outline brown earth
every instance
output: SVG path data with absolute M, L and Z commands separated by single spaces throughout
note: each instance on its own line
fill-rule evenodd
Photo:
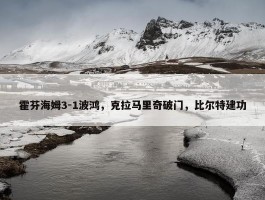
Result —
M 8 158 L 2 157 L 0 157 L 0 177 L 3 178 L 7 178 L 18 175 L 25 173 L 25 167 L 20 160 L 16 160 L 12 158 L 6 157 Z
M 24 149 L 27 153 L 31 154 L 29 158 L 27 159 L 19 159 L 7 157 L 0 157 L 0 178 L 9 178 L 15 176 L 20 175 L 26 172 L 26 166 L 22 163 L 31 158 L 35 158 L 55 148 L 60 145 L 64 144 L 68 144 L 81 137 L 85 134 L 98 134 L 105 130 L 109 128 L 110 127 L 104 126 L 100 127 L 68 127 L 68 129 L 75 131 L 75 133 L 71 135 L 60 136 L 49 134 L 46 136 L 44 140 L 39 143 L 30 144 L 25 146 Z
M 231 60 L 226 59 L 222 58 L 208 57 L 189 57 L 191 58 L 175 59 L 171 59 L 166 62 L 164 60 L 141 64 L 132 66 L 128 71 L 137 70 L 141 73 L 144 74 L 182 74 L 196 73 L 197 74 L 219 74 L 223 72 L 209 69 L 205 69 L 189 65 L 189 63 L 196 63 L 209 64 L 215 67 L 222 68 L 232 73 L 237 74 L 265 74 L 265 63 L 245 61 Z M 34 63 L 26 65 L 0 65 L 0 74 L 66 74 L 72 71 L 68 69 L 63 70 L 59 70 L 61 66 L 59 62 L 52 62 L 49 68 L 42 68 L 38 63 Z M 118 66 L 113 66 L 111 67 L 106 67 L 100 68 L 103 72 L 101 73 L 125 73 L 126 71 L 122 67 Z M 87 67 L 82 66 L 81 74 L 83 74 L 92 70 L 97 69 L 90 66 L 86 68 Z M 185 64 L 177 62 L 183 61 L 183 59 L 190 59 Z
M 265 63 L 255 62 L 250 62 L 233 60 L 229 60 L 221 58 L 199 57 L 186 58 L 190 59 L 184 63 L 181 63 L 182 59 L 172 59 L 167 61 L 160 61 L 148 63 L 134 66 L 140 73 L 145 74 L 188 74 L 192 73 L 199 74 L 225 74 L 219 71 L 210 69 L 206 69 L 189 65 L 189 63 L 197 63 L 208 64 L 214 67 L 218 68 L 222 68 L 233 74 L 265 74 Z
M 0 157 L 0 178 L 8 178 L 26 173 L 26 167 L 23 163 L 27 160 L 31 158 L 35 158 L 46 152 L 51 150 L 62 144 L 68 144 L 81 137 L 86 134 L 99 134 L 109 128 L 108 126 L 89 127 L 77 126 L 74 126 L 70 127 L 65 127 L 71 130 L 75 131 L 75 133 L 70 135 L 60 136 L 59 136 L 52 134 L 48 134 L 45 138 L 44 140 L 39 143 L 30 144 L 25 146 L 24 150 L 32 155 L 29 158 L 25 159 L 19 159 L 8 157 Z M 0 200 L 12 200 L 8 197 L 11 193 L 11 188 L 8 188 L 7 190 L 2 193 L 0 193 Z

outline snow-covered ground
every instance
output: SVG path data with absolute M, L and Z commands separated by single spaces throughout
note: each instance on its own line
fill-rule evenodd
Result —
M 246 87 L 237 89 L 234 85 L 235 83 L 244 84 L 256 79 L 258 80 L 257 84 L 264 84 L 258 74 L 256 78 L 248 75 L 244 76 L 230 75 L 161 75 L 122 74 L 100 75 L 82 76 L 74 82 L 75 86 L 73 90 L 73 81 L 69 80 L 69 91 L 61 92 L 50 92 L 48 89 L 44 91 L 36 91 L 14 92 L 4 91 L 0 93 L 3 99 L 2 108 L 4 112 L 8 112 L 6 108 L 11 106 L 9 102 L 21 102 L 21 95 L 32 96 L 43 96 L 44 100 L 47 96 L 56 98 L 61 95 L 68 104 L 84 98 L 88 100 L 94 95 L 90 92 L 88 97 L 83 91 L 85 86 L 90 91 L 91 87 L 99 92 L 110 93 L 99 105 L 104 106 L 104 110 L 81 110 L 73 109 L 69 106 L 68 110 L 55 112 L 43 110 L 29 110 L 24 113 L 20 110 L 13 106 L 9 113 L 0 117 L 0 126 L 67 126 L 79 124 L 79 125 L 110 124 L 133 120 L 135 115 L 131 113 L 137 109 L 125 110 L 111 110 L 111 101 L 132 100 L 141 99 L 146 100 L 175 101 L 182 100 L 185 107 L 189 107 L 188 112 L 210 119 L 203 124 L 209 126 L 239 126 L 242 124 L 245 126 L 261 126 L 265 125 L 265 103 L 261 100 L 264 96 L 262 89 L 251 91 L 246 89 Z M 195 110 L 195 102 L 200 100 L 205 104 L 206 100 L 212 101 L 215 106 L 215 101 L 228 100 L 233 100 L 238 101 L 245 100 L 247 106 L 246 110 L 219 110 L 215 108 L 208 110 L 205 105 L 203 110 Z M 173 122 L 173 124 L 165 124 L 173 126 L 180 125 Z M 190 122 L 190 126 L 195 126 L 197 123 Z M 77 91 L 81 94 L 80 97 L 76 95 Z M 67 83 L 63 87 L 68 88 Z M 177 108 L 181 107 L 178 103 Z M 186 123 L 181 125 L 186 126 Z M 188 62 L 189 60 L 181 62 Z
M 207 90 L 202 89 L 200 94 L 199 90 L 194 91 L 192 94 L 185 95 L 181 94 L 169 94 L 165 96 L 160 98 L 161 100 L 176 99 L 181 99 L 186 104 L 184 105 L 189 107 L 189 112 L 190 112 L 201 117 L 208 120 L 202 122 L 203 126 L 207 125 L 208 126 L 265 126 L 265 108 L 262 102 L 256 102 L 253 100 L 247 100 L 247 109 L 243 111 L 241 110 L 195 110 L 194 108 L 195 100 L 201 99 L 204 103 L 208 99 L 223 99 L 226 93 L 219 92 L 215 91 L 210 92 Z M 190 126 L 196 125 L 192 123 L 194 122 L 190 122 Z
M 34 143 L 39 143 L 45 138 L 47 134 L 55 134 L 59 136 L 63 136 L 75 133 L 74 132 L 63 127 L 59 127 L 60 125 L 84 123 L 90 124 L 95 124 L 99 123 L 104 124 L 112 124 L 130 121 L 137 119 L 141 114 L 141 112 L 134 112 L 130 111 L 126 112 L 120 112 L 116 111 L 110 112 L 106 110 L 105 112 L 93 112 L 89 111 L 85 112 L 75 112 L 70 114 L 66 113 L 56 117 L 49 118 L 33 121 L 15 121 L 3 124 L 1 124 L 0 129 L 0 157 L 7 157 L 28 158 L 30 155 L 23 150 L 26 145 Z M 135 99 L 140 98 L 146 95 L 135 95 L 128 93 L 130 94 L 123 94 L 123 97 L 125 96 L 129 99 L 133 98 Z M 107 103 L 112 99 L 116 99 L 123 98 L 118 94 L 104 98 Z M 5 184 L 0 182 L 0 192 L 5 189 Z M 57 127 L 44 127 L 45 125 L 55 126 Z
M 191 140 L 189 147 L 178 157 L 180 161 L 198 168 L 203 168 L 219 175 L 227 180 L 236 189 L 236 193 L 234 199 L 239 200 L 258 200 L 265 199 L 265 146 L 264 148 L 265 140 L 265 127 L 207 127 L 196 127 L 185 131 L 185 136 Z M 242 145 L 245 137 L 244 150 L 242 150 Z
M 100 125 L 110 125 L 127 121 L 135 120 L 136 112 L 140 110 L 132 108 L 131 110 L 112 110 L 111 102 L 115 100 L 116 101 L 128 100 L 129 101 L 140 99 L 154 101 L 158 100 L 163 102 L 171 100 L 172 102 L 180 100 L 183 101 L 183 106 L 184 110 L 181 112 L 186 112 L 190 114 L 193 114 L 209 120 L 203 122 L 202 125 L 213 126 L 265 126 L 265 107 L 263 102 L 257 102 L 254 100 L 242 97 L 238 99 L 245 99 L 247 107 L 247 110 L 216 110 L 218 109 L 209 110 L 206 108 L 203 110 L 195 110 L 195 100 L 201 100 L 204 102 L 211 100 L 234 99 L 229 97 L 225 91 L 202 89 L 196 89 L 188 91 L 186 90 L 179 90 L 169 89 L 165 91 L 153 91 L 145 92 L 136 90 L 132 92 L 115 91 L 115 95 L 111 94 L 103 99 L 105 100 L 99 104 L 104 107 L 104 110 L 70 110 L 66 113 L 59 113 L 55 115 L 47 111 L 42 114 L 44 115 L 39 115 L 37 111 L 28 111 L 31 116 L 39 116 L 39 118 L 30 117 L 30 119 L 26 118 L 22 115 L 18 118 L 14 120 L 13 115 L 9 115 L 9 120 L 1 121 L 0 126 L 4 127 L 15 126 L 59 126 L 84 125 L 88 126 L 97 124 Z M 181 103 L 176 103 L 177 107 L 177 110 L 164 110 L 164 112 L 173 119 L 166 122 L 161 121 L 159 125 L 155 122 L 141 124 L 145 126 L 158 126 L 164 125 L 171 126 L 187 126 L 187 120 L 189 126 L 197 126 L 197 121 L 190 121 L 184 118 L 181 120 L 173 120 L 178 116 L 173 117 L 174 115 L 171 116 L 171 112 L 177 112 L 180 108 Z M 146 113 L 158 110 L 152 110 L 144 112 Z M 155 113 L 160 114 L 163 110 L 161 110 Z M 13 112 L 19 114 L 19 110 Z M 186 106 L 189 107 L 187 111 L 185 110 Z
M 209 69 L 217 71 L 227 73 L 231 73 L 226 70 L 222 68 L 220 68 L 214 67 L 209 64 L 203 64 L 205 65 L 201 64 L 199 65 L 195 65 L 196 67 L 205 69 Z
M 47 92 L 31 91 L 15 92 L 10 92 L 10 91 L 8 92 L 4 91 L 0 91 L 0 94 L 15 95 L 22 95 L 27 96 L 25 95 L 38 96 L 46 96 L 44 97 L 54 96 L 58 97 L 63 96 L 67 96 L 72 95 L 66 92 Z
M 9 127 L 0 127 L 0 157 L 11 157 L 25 158 L 30 155 L 23 151 L 23 150 L 26 145 L 34 143 L 38 143 L 42 141 L 46 136 L 48 134 L 55 134 L 59 136 L 62 136 L 75 133 L 74 132 L 74 131 L 59 127 L 53 128 L 47 128 L 39 126 L 31 127 L 21 126 L 17 127 L 11 126 L 7 126 Z
M 93 111 L 78 111 L 71 113 L 67 113 L 54 117 L 46 118 L 38 120 L 28 121 L 14 121 L 6 123 L 2 123 L 0 127 L 0 157 L 11 156 L 23 158 L 28 157 L 27 153 L 23 152 L 24 146 L 33 143 L 39 143 L 45 138 L 47 134 L 55 134 L 59 136 L 62 136 L 75 133 L 72 131 L 59 126 L 64 126 L 78 124 L 85 124 L 89 125 L 102 124 L 109 125 L 135 120 L 141 115 L 141 112 L 131 111 L 124 112 L 114 111 L 110 112 L 110 109 L 105 109 L 107 110 L 101 112 Z M 137 95 L 128 93 L 127 95 L 126 93 L 122 95 L 121 94 L 111 95 L 105 98 L 105 102 L 109 102 L 114 99 L 118 99 L 124 97 L 127 99 L 134 99 L 141 98 L 145 96 L 145 94 Z M 49 126 L 56 126 L 52 128 Z M 50 127 L 43 127 L 48 126 Z
M 206 69 L 214 70 L 220 72 L 226 73 L 230 73 L 230 72 L 222 68 L 214 67 L 210 64 L 205 64 L 197 62 L 194 62 L 193 59 L 189 58 L 185 59 L 181 59 L 180 58 L 179 63 L 187 65 L 196 67 Z M 171 63 L 177 65 L 179 64 L 177 63 Z
M 239 199 L 248 199 L 244 197 L 256 190 L 259 198 L 264 192 L 264 184 L 263 182 L 265 166 L 265 150 L 264 146 L 265 140 L 265 128 L 252 126 L 255 125 L 263 125 L 265 117 L 264 103 L 254 102 L 253 99 L 247 103 L 248 109 L 242 112 L 238 111 L 196 111 L 188 110 L 192 113 L 203 117 L 206 121 L 202 123 L 201 119 L 184 116 L 177 122 L 188 121 L 188 124 L 199 125 L 200 122 L 202 127 L 186 131 L 187 136 L 200 139 L 192 141 L 189 148 L 180 156 L 180 160 L 196 166 L 211 170 L 228 179 L 238 190 L 236 196 Z M 221 99 L 224 97 L 228 97 L 225 90 L 209 89 L 209 82 L 203 81 L 200 89 L 185 89 L 179 93 L 176 91 L 173 93 L 161 92 L 147 96 L 147 92 L 121 92 L 115 91 L 115 94 L 110 93 L 104 100 L 105 110 L 101 112 L 95 111 L 76 111 L 53 117 L 29 121 L 13 121 L 0 124 L 0 157 L 11 156 L 25 158 L 29 155 L 23 151 L 25 145 L 42 141 L 48 133 L 61 136 L 74 133 L 74 132 L 58 126 L 65 126 L 76 124 L 115 124 L 127 121 L 136 120 L 134 125 L 152 125 L 145 123 L 149 116 L 142 121 L 136 119 L 143 113 L 130 111 L 111 111 L 107 106 L 111 100 L 116 100 L 157 99 L 162 100 L 179 99 L 185 101 L 185 106 L 194 107 L 194 99 Z M 153 82 L 157 83 L 161 83 L 172 80 L 172 76 L 168 75 L 162 76 L 158 75 L 148 76 L 134 74 L 130 77 L 138 78 L 134 80 L 127 76 L 119 75 L 109 75 L 107 80 L 132 81 L 136 81 L 140 84 L 145 83 L 149 84 Z M 175 75 L 172 84 L 186 85 L 188 80 L 190 84 L 193 79 L 189 79 L 190 76 L 179 76 Z M 173 126 L 177 116 L 171 117 L 167 114 L 164 116 L 159 112 L 161 116 L 160 122 L 153 125 L 161 125 L 165 121 L 173 124 L 165 124 Z M 241 144 L 244 138 L 246 138 L 245 150 L 241 151 Z M 90 82 L 89 78 L 79 81 L 83 83 Z M 199 80 L 205 79 L 204 75 L 198 75 Z M 53 128 L 48 128 L 43 126 L 57 126 Z M 63 96 L 71 93 L 61 94 L 57 96 Z M 220 127 L 220 126 L 228 125 L 232 127 Z M 244 194 L 245 188 L 249 189 Z M 218 89 L 221 86 L 216 83 Z M 252 127 L 246 127 L 248 125 Z
M 93 110 L 87 110 L 75 111 L 66 113 L 52 117 L 48 115 L 43 117 L 43 118 L 38 120 L 32 119 L 30 121 L 26 120 L 17 120 L 1 123 L 0 127 L 19 127 L 28 126 L 32 127 L 41 126 L 57 126 L 55 127 L 64 126 L 78 125 L 87 126 L 92 126 L 96 124 L 101 125 L 112 125 L 118 123 L 135 120 L 137 118 L 135 113 L 135 111 L 129 110 L 111 110 L 110 103 L 111 101 L 124 99 L 128 100 L 133 99 L 138 99 L 147 95 L 140 92 L 136 94 L 134 93 L 116 93 L 116 94 L 105 97 L 103 102 L 100 105 L 105 107 L 103 111 Z M 137 115 L 141 115 L 138 111 Z

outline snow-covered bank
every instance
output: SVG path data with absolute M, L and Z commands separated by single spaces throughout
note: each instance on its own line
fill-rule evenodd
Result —
M 27 145 L 35 143 L 39 143 L 49 134 L 54 134 L 59 136 L 63 136 L 73 134 L 74 132 L 75 131 L 68 130 L 62 127 L 55 128 L 33 127 L 1 127 L 0 130 L 0 157 L 13 157 L 25 159 L 30 155 L 23 150 L 26 145 Z
M 105 125 L 111 125 L 124 122 L 135 120 L 141 115 L 141 112 L 135 112 L 131 111 L 123 112 L 116 111 L 110 112 L 107 110 L 101 112 L 93 111 L 89 111 L 68 113 L 53 117 L 38 120 L 26 121 L 18 120 L 0 124 L 0 157 L 14 157 L 24 159 L 30 156 L 24 151 L 24 147 L 28 145 L 42 142 L 48 135 L 54 135 L 61 136 L 71 135 L 75 133 L 75 131 L 66 129 L 65 126 L 69 126 L 73 125 L 77 126 L 81 123 L 87 123 L 93 126 L 98 123 Z M 139 98 L 143 97 L 143 94 L 137 96 L 134 94 L 118 94 L 105 97 L 105 103 L 109 102 L 113 99 L 117 99 L 121 98 L 125 96 L 127 99 L 134 98 Z
M 180 162 L 190 165 L 194 167 L 204 169 L 212 172 L 227 180 L 234 188 L 236 192 L 234 198 L 236 200 L 256 200 L 265 199 L 265 149 L 264 145 L 265 141 L 265 129 L 262 127 L 196 127 L 185 131 L 186 142 L 189 139 L 189 146 L 178 158 Z M 245 137 L 247 142 L 244 145 L 244 150 L 242 150 L 242 144 Z
M 40 119 L 35 119 L 33 116 L 30 120 L 17 120 L 0 123 L 0 136 L 2 127 L 36 127 L 53 126 L 57 127 L 78 125 L 87 126 L 94 126 L 95 124 L 105 126 L 110 126 L 114 124 L 135 120 L 138 118 L 132 114 L 135 112 L 131 110 L 122 111 L 118 110 L 111 110 L 109 103 L 114 100 L 126 99 L 130 100 L 131 99 L 138 99 L 147 95 L 140 93 L 136 94 L 124 93 L 125 92 L 118 93 L 114 94 L 110 94 L 109 96 L 105 97 L 101 105 L 105 107 L 105 109 L 100 111 L 96 110 L 97 109 L 91 110 L 84 110 L 72 111 L 54 116 L 47 115 Z M 41 137 L 35 137 L 35 139 L 39 139 Z M 137 113 L 139 116 L 140 114 L 138 111 Z M 1 137 L 0 139 L 0 146 L 1 144 Z M 37 135 L 43 135 L 38 133 Z M 9 129 L 7 132 L 10 133 Z M 30 112 L 33 114 L 35 112 Z M 8 135 L 14 135 L 13 134 Z
M 73 127 L 16 127 L 10 128 L 12 127 L 1 128 L 2 133 L 0 138 L 1 139 L 5 138 L 5 143 L 0 143 L 1 147 L 0 152 L 0 178 L 7 178 L 19 175 L 25 173 L 25 166 L 23 162 L 31 158 L 35 158 L 42 154 L 53 149 L 62 144 L 67 144 L 81 137 L 85 134 L 98 134 L 104 131 L 109 128 L 107 126 L 103 127 L 99 126 L 91 127 L 87 127 L 75 126 Z M 7 193 L 11 186 L 0 180 L 0 198 L 1 200 L 3 195 L 9 195 L 10 191 Z M 12 138 L 17 135 L 20 136 L 14 140 Z M 2 135 L 4 132 L 7 135 Z

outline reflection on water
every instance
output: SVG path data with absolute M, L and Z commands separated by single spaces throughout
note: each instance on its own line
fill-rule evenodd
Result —
M 34 160 L 30 160 L 26 163 L 28 173 L 21 177 L 12 178 L 8 181 L 12 184 L 12 198 L 15 200 L 52 200 L 57 199 L 70 200 L 74 199 L 79 200 L 83 200 L 87 199 L 98 200 L 112 199 L 119 200 L 129 199 L 134 200 L 169 200 L 173 199 L 184 200 L 227 200 L 231 198 L 228 192 L 220 187 L 219 180 L 209 180 L 206 176 L 202 176 L 177 166 L 175 162 L 179 153 L 184 150 L 183 143 L 182 128 L 178 127 L 113 127 L 99 135 L 87 135 L 70 145 L 61 146 L 54 150 L 43 155 L 39 158 Z

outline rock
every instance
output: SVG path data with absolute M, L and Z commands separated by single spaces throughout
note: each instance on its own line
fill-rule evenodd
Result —
M 192 27 L 194 24 L 183 20 L 181 20 L 178 26 L 179 29 L 184 29 Z
M 98 52 L 99 55 L 104 53 L 107 52 L 115 50 L 114 49 L 114 47 L 112 46 L 105 46 L 101 48 Z
M 158 45 L 166 43 L 166 41 L 164 37 L 159 23 L 165 19 L 159 18 L 158 19 L 158 20 L 153 19 L 148 23 L 146 28 L 140 40 L 137 44 L 136 46 L 139 50 L 140 49 L 146 50 L 147 46 L 151 47 L 152 48 L 156 48 Z
M 178 26 L 178 24 L 170 20 L 166 19 L 162 17 L 158 17 L 157 22 L 158 25 L 163 28 L 169 28 L 167 27 L 173 28 L 177 28 Z
M 214 18 L 213 21 L 213 22 L 218 23 L 220 23 L 220 25 L 224 25 L 226 23 L 224 21 L 218 18 Z
M 22 159 L 26 159 L 30 158 L 31 154 L 28 153 L 23 150 L 17 150 L 17 157 Z
M 205 21 L 203 25 L 205 26 L 203 27 L 212 27 L 212 26 L 211 22 L 207 21 Z
M 0 198 L 1 196 L 2 195 L 8 192 L 9 189 L 10 191 L 10 185 L 8 183 L 4 182 L 0 182 Z
M 114 47 L 112 46 L 106 45 L 106 41 L 102 41 L 104 42 L 100 42 L 93 47 L 95 49 L 99 49 L 98 52 L 99 55 L 104 53 L 107 52 L 115 50 L 114 49 Z
M 233 37 L 234 34 L 237 34 L 241 31 L 236 27 L 232 27 L 232 26 L 230 27 L 223 27 L 219 29 L 215 30 L 215 34 L 216 36 L 215 40 L 216 42 L 220 42 L 225 38 L 229 37 Z
M 0 157 L 0 177 L 2 178 L 6 178 L 18 175 L 25 173 L 25 167 L 22 163 L 17 160 L 14 160 L 10 158 Z
M 12 200 L 8 197 L 11 193 L 11 188 L 9 184 L 5 182 L 0 182 L 0 199 L 3 200 Z

